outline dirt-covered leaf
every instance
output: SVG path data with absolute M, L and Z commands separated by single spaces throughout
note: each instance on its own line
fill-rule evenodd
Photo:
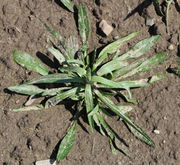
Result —
M 22 51 L 14 51 L 12 55 L 14 60 L 20 65 L 23 67 L 24 67 L 29 70 L 32 71 L 36 72 L 42 75 L 48 75 L 49 71 L 49 69 L 39 61 L 34 58 L 28 54 Z
M 99 87 L 110 88 L 117 88 L 126 89 L 138 87 L 143 87 L 148 85 L 148 79 L 144 79 L 131 81 L 126 81 L 116 82 L 99 76 L 93 76 L 92 78 L 92 82 L 97 82 L 103 85 L 99 85 Z
M 154 143 L 150 137 L 138 126 L 130 120 L 131 119 L 126 116 L 126 115 L 119 111 L 118 107 L 116 105 L 112 104 L 110 100 L 106 97 L 101 94 L 98 90 L 93 91 L 95 92 L 95 93 L 104 104 L 109 108 L 116 114 L 121 117 L 123 121 L 133 127 L 138 133 L 142 135 L 145 140 L 146 138 L 146 141 L 149 145 L 154 146 Z
M 61 64 L 65 61 L 65 57 L 63 55 L 59 50 L 53 47 L 49 47 L 51 48 L 48 48 L 48 50 L 59 62 Z
M 156 54 L 152 57 L 146 60 L 140 65 L 132 70 L 126 74 L 125 73 L 122 77 L 121 75 L 121 78 L 125 78 L 139 73 L 142 72 L 146 71 L 151 69 L 157 65 L 165 61 L 167 56 L 165 53 L 160 53 Z M 120 78 L 116 79 L 117 80 Z
M 66 66 L 68 67 L 62 66 L 64 67 L 60 67 L 59 69 L 61 72 L 65 72 L 70 73 L 68 72 L 73 73 L 71 72 L 76 73 L 81 77 L 84 76 L 86 74 L 86 70 L 84 68 L 77 66 Z
M 22 94 L 30 95 L 34 95 L 39 94 L 45 91 L 46 90 L 37 87 L 37 86 L 25 84 L 23 84 L 21 85 L 8 87 L 7 89 L 14 92 Z
M 111 55 L 113 54 L 117 52 L 115 51 L 119 51 L 118 50 L 122 45 L 123 43 L 129 40 L 134 37 L 139 33 L 137 32 L 136 32 L 129 34 L 129 35 L 119 39 L 108 45 L 101 51 L 96 62 L 93 67 L 95 69 L 109 56 L 107 55 Z
M 71 76 L 67 74 L 58 73 L 54 74 L 50 74 L 46 76 L 42 76 L 38 78 L 36 78 L 26 83 L 29 84 L 39 84 L 54 83 L 69 83 L 73 82 L 82 83 L 85 81 L 83 79 L 75 76 Z
M 76 129 L 77 122 L 75 121 L 73 121 L 73 122 L 67 131 L 67 132 L 60 144 L 56 158 L 57 161 L 63 160 L 68 154 L 72 148 L 75 143 Z
M 85 44 L 87 47 L 86 43 L 87 45 L 88 43 L 88 41 L 90 37 L 90 25 L 87 12 L 86 9 L 86 7 L 82 4 L 81 3 L 78 7 L 78 26 L 81 39 L 84 45 Z
M 45 107 L 41 104 L 33 106 L 27 106 L 20 108 L 14 109 L 11 111 L 15 112 L 18 112 L 31 111 L 43 110 L 44 108 Z
M 118 60 L 116 61 L 122 60 L 120 61 L 125 60 L 132 58 L 137 58 L 141 56 L 155 44 L 160 38 L 160 36 L 158 35 L 155 36 L 153 36 L 149 38 L 147 38 L 143 40 L 138 43 L 130 50 L 126 53 L 122 55 L 115 59 Z
M 94 108 L 93 98 L 91 85 L 90 84 L 86 84 L 85 91 L 85 98 L 86 110 L 87 114 L 89 114 Z M 92 131 L 94 127 L 94 122 L 92 116 L 88 115 L 88 120 L 89 124 L 91 128 Z
M 47 108 L 53 106 L 57 105 L 59 102 L 69 97 L 71 97 L 75 95 L 76 95 L 84 90 L 85 89 L 83 89 L 79 87 L 75 87 L 75 88 L 70 89 L 66 91 L 60 93 L 53 97 L 52 97 L 46 101 L 45 107 Z
M 73 5 L 71 0 L 60 0 L 63 4 L 64 6 L 68 8 L 71 12 L 75 12 L 74 11 Z
M 119 61 L 115 59 L 116 60 L 113 60 L 105 64 L 98 70 L 97 74 L 100 76 L 110 73 L 111 73 L 116 70 L 120 69 L 126 66 L 128 66 L 129 63 L 125 61 Z
M 59 88 L 45 89 L 44 92 L 40 95 L 43 96 L 54 96 L 64 91 L 65 90 L 67 90 L 71 88 L 72 87 L 63 87 Z

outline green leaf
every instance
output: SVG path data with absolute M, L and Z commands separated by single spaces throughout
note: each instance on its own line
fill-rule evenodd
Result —
M 122 76 L 135 69 L 145 61 L 146 59 L 143 58 L 138 60 L 134 62 L 133 62 L 127 66 L 124 67 L 120 69 L 115 71 L 113 74 L 113 78 L 114 80 L 118 80 L 122 78 Z
M 58 94 L 64 91 L 65 90 L 67 90 L 71 88 L 72 87 L 63 87 L 59 88 L 47 89 L 43 90 L 45 91 L 40 95 L 43 96 L 53 96 Z
M 180 75 L 180 66 L 178 66 L 172 69 L 172 70 L 175 74 Z
M 119 61 L 115 59 L 116 60 L 113 60 L 105 64 L 98 70 L 97 74 L 100 76 L 104 75 L 105 74 L 112 73 L 112 71 L 123 68 L 123 67 L 128 66 L 128 62 L 124 61 Z
M 39 84 L 54 83 L 69 83 L 73 82 L 82 83 L 85 81 L 83 79 L 75 76 L 71 76 L 67 74 L 55 73 L 57 74 L 50 74 L 46 76 L 42 76 L 36 79 L 30 80 L 32 81 L 27 82 L 27 84 Z
M 64 5 L 66 7 L 72 12 L 74 12 L 74 10 L 73 5 L 71 0 L 60 0 Z
M 83 43 L 83 45 L 89 46 L 87 45 L 88 43 L 88 41 L 90 37 L 90 25 L 87 12 L 86 9 L 86 7 L 82 4 L 81 3 L 78 7 L 78 26 L 81 39 Z
M 28 54 L 24 52 L 20 51 L 14 51 L 12 55 L 14 60 L 20 65 L 23 67 L 24 67 L 29 70 L 32 71 L 36 72 L 42 75 L 48 75 L 49 71 L 50 70 L 39 61 L 34 58 Z
M 126 74 L 120 77 L 123 78 L 129 77 L 131 76 L 139 73 L 142 72 L 146 71 L 151 69 L 158 64 L 159 64 L 165 61 L 167 56 L 165 53 L 159 53 L 150 58 L 146 60 L 140 65 L 136 68 L 135 68 Z M 117 78 L 116 81 L 120 79 L 118 78 Z
M 155 44 L 160 38 L 160 36 L 159 35 L 153 36 L 149 38 L 147 38 L 143 40 L 138 43 L 130 50 L 126 53 L 115 59 L 119 61 L 119 60 L 123 61 L 121 60 L 126 60 L 132 58 L 137 58 L 141 56 Z
M 75 37 L 71 36 L 70 35 L 70 39 L 69 37 L 68 40 L 66 44 L 66 50 L 68 55 L 70 59 L 74 59 L 76 53 L 79 49 L 79 46 L 78 41 Z
M 21 93 L 19 94 L 34 95 L 39 94 L 45 91 L 44 89 L 41 89 L 36 86 L 32 85 L 23 84 L 21 85 L 8 87 L 7 89 L 14 92 Z
M 121 47 L 123 43 L 129 40 L 134 37 L 139 33 L 137 32 L 136 32 L 129 34 L 129 35 L 119 39 L 116 41 L 106 46 L 100 53 L 96 62 L 93 67 L 93 71 L 94 70 L 109 56 L 107 55 L 111 55 L 117 52 L 120 47 Z
M 153 0 L 153 4 L 158 15 L 163 16 L 164 16 L 164 14 L 162 10 L 161 11 L 161 6 L 159 0 Z
M 76 73 L 81 77 L 85 75 L 86 74 L 86 70 L 85 69 L 78 66 L 68 66 L 66 67 L 64 66 L 59 68 L 61 72 L 67 72 L 67 73 L 71 72 Z
M 65 61 L 65 57 L 63 55 L 59 50 L 53 47 L 49 47 L 51 48 L 48 48 L 48 50 L 59 62 L 61 64 Z
M 11 110 L 14 112 L 21 112 L 32 111 L 43 110 L 44 108 L 45 107 L 41 104 L 34 106 L 29 106 L 15 109 Z
M 117 82 L 110 80 L 107 79 L 99 76 L 93 76 L 92 78 L 92 82 L 97 82 L 102 84 L 106 86 L 103 86 L 99 85 L 99 87 L 110 88 L 117 88 L 126 89 L 138 87 L 143 87 L 148 85 L 148 79 L 144 79 L 132 81 L 127 81 Z
M 45 106 L 46 108 L 57 105 L 59 102 L 69 97 L 71 97 L 75 95 L 76 95 L 84 90 L 85 89 L 78 87 L 74 87 L 76 88 L 73 88 L 64 92 L 60 93 L 53 97 L 52 97 L 46 101 L 46 105 Z
M 91 85 L 90 84 L 86 84 L 85 91 L 85 98 L 86 110 L 87 114 L 89 114 L 94 108 L 93 98 Z M 92 116 L 90 116 L 88 115 L 88 120 L 91 130 L 93 130 L 94 126 L 94 122 Z
M 66 62 L 69 64 L 76 64 L 84 66 L 84 63 L 80 60 L 67 60 Z
M 148 82 L 151 83 L 158 81 L 166 77 L 168 75 L 164 74 L 160 74 L 152 76 Z
M 108 98 L 103 96 L 98 90 L 94 90 L 95 93 L 104 104 L 109 108 L 116 114 L 121 117 L 123 121 L 131 126 L 139 133 L 145 138 L 149 145 L 154 146 L 154 142 L 151 139 L 140 127 L 135 124 L 125 115 L 121 112 L 119 110 L 117 106 L 111 103 L 111 102 Z
M 56 158 L 57 161 L 63 160 L 68 154 L 72 148 L 75 142 L 76 128 L 77 123 L 78 122 L 74 121 L 69 128 L 66 135 L 64 137 L 60 144 L 58 152 Z

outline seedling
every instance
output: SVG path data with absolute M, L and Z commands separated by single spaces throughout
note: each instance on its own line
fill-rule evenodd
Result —
M 165 19 L 166 26 L 166 30 L 168 34 L 170 34 L 169 27 L 169 11 L 170 5 L 175 1 L 173 0 L 164 0 L 163 3 L 159 3 L 161 2 L 158 0 L 153 0 L 153 3 L 157 13 L 159 15 L 164 19 Z
M 48 49 L 50 53 L 52 53 L 59 63 L 59 67 L 56 73 L 54 73 L 44 65 L 31 56 L 24 52 L 20 51 L 14 51 L 12 55 L 13 59 L 20 65 L 31 71 L 38 72 L 41 76 L 18 86 L 14 86 L 7 88 L 11 91 L 26 95 L 30 95 L 30 97 L 41 97 L 45 98 L 44 102 L 31 106 L 26 106 L 12 110 L 16 112 L 22 111 L 39 110 L 48 109 L 59 104 L 62 100 L 69 99 L 75 101 L 77 107 L 72 118 L 72 122 L 66 134 L 62 140 L 57 155 L 57 161 L 63 160 L 71 150 L 75 142 L 75 139 L 77 127 L 77 120 L 85 115 L 91 131 L 98 130 L 103 135 L 108 137 L 112 151 L 114 152 L 118 150 L 126 155 L 128 154 L 115 143 L 118 137 L 114 130 L 109 125 L 106 120 L 105 116 L 112 113 L 117 116 L 119 116 L 135 136 L 150 146 L 154 146 L 153 140 L 137 125 L 132 121 L 128 115 L 133 108 L 129 105 L 121 105 L 113 103 L 112 99 L 114 96 L 125 99 L 127 103 L 132 104 L 138 103 L 133 98 L 131 92 L 132 88 L 144 87 L 155 81 L 159 80 L 165 76 L 163 75 L 157 75 L 143 79 L 130 81 L 125 79 L 137 74 L 151 69 L 165 60 L 167 54 L 159 53 L 149 58 L 141 57 L 148 50 L 159 40 L 160 36 L 156 35 L 138 42 L 134 47 L 125 53 L 121 53 L 120 50 L 124 43 L 135 37 L 139 32 L 135 32 L 130 34 L 117 40 L 106 46 L 100 51 L 94 51 L 93 53 L 89 53 L 90 24 L 88 19 L 88 15 L 85 6 L 81 4 L 78 7 L 78 26 L 81 42 L 81 46 L 79 46 L 78 41 L 75 37 L 70 37 L 66 42 L 58 32 L 53 30 L 46 25 L 46 27 L 50 33 L 54 36 L 54 39 L 59 39 L 58 45 L 54 45 Z M 133 58 L 135 62 L 131 62 Z

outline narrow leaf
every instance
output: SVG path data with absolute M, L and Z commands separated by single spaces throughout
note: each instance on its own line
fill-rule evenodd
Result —
M 164 16 L 164 14 L 161 8 L 160 1 L 158 0 L 153 0 L 153 4 L 156 11 L 158 15 L 163 16 Z
M 16 92 L 22 94 L 30 95 L 34 95 L 39 94 L 45 91 L 44 89 L 41 89 L 36 86 L 32 85 L 23 84 L 21 85 L 8 87 L 7 89 L 9 89 L 11 91 Z
M 68 8 L 71 12 L 75 12 L 74 11 L 73 5 L 71 0 L 60 0 L 63 4 L 64 6 Z
M 147 38 L 143 40 L 138 43 L 130 50 L 126 53 L 115 59 L 118 60 L 126 60 L 132 58 L 137 58 L 141 56 L 155 44 L 160 38 L 160 36 L 158 35 L 154 36 L 153 36 L 149 38 Z
M 85 91 L 85 98 L 86 110 L 87 114 L 89 114 L 94 108 L 93 98 L 91 86 L 90 84 L 86 84 Z M 94 122 L 92 116 L 90 116 L 88 115 L 88 121 L 91 128 L 92 131 L 94 127 Z
M 110 102 L 108 98 L 103 96 L 98 90 L 93 91 L 95 92 L 95 93 L 104 104 L 109 108 L 116 114 L 121 117 L 123 121 L 131 126 L 145 138 L 146 138 L 146 139 L 148 142 L 148 144 L 154 146 L 154 142 L 151 139 L 140 127 L 135 124 L 125 115 L 121 112 L 119 111 L 118 107 L 113 104 L 111 104 L 111 100 Z
M 81 77 L 85 75 L 86 74 L 86 70 L 85 69 L 78 66 L 66 66 L 68 67 L 63 66 L 65 67 L 61 67 L 58 69 L 62 72 L 67 72 L 67 73 L 71 72 L 76 73 Z
M 79 87 L 75 87 L 77 88 L 73 88 L 64 92 L 60 93 L 53 97 L 52 97 L 46 101 L 46 103 L 45 107 L 48 108 L 48 107 L 57 105 L 59 102 L 69 97 L 71 97 L 78 94 L 79 93 L 83 91 L 83 89 Z
M 69 128 L 66 135 L 64 137 L 60 144 L 56 159 L 58 161 L 63 160 L 68 154 L 72 148 L 75 142 L 76 128 L 77 123 L 78 122 L 74 121 Z
M 65 61 L 65 57 L 63 55 L 59 50 L 53 47 L 49 47 L 51 48 L 48 48 L 48 50 L 59 62 L 61 64 Z
M 32 81 L 27 82 L 27 84 L 39 84 L 54 83 L 69 83 L 73 82 L 82 83 L 85 81 L 83 79 L 75 76 L 71 76 L 67 74 L 55 73 L 57 74 L 50 74 L 46 76 L 42 76 L 36 79 L 30 80 Z
M 86 7 L 82 4 L 81 3 L 78 7 L 78 26 L 81 39 L 83 43 L 83 45 L 86 44 L 88 44 L 88 41 L 90 37 L 90 25 L 87 12 L 86 9 Z
M 18 112 L 31 111 L 43 110 L 44 108 L 45 107 L 41 104 L 34 106 L 29 106 L 15 109 L 11 110 L 14 112 Z
M 20 65 L 23 67 L 27 68 L 28 70 L 36 72 L 42 75 L 48 75 L 49 71 L 50 70 L 39 61 L 34 58 L 28 54 L 24 52 L 20 51 L 14 51 L 12 55 L 14 60 Z
M 112 73 L 112 71 L 123 68 L 123 67 L 128 66 L 128 62 L 124 61 L 119 61 L 115 59 L 116 60 L 113 60 L 105 64 L 98 70 L 97 74 L 100 76 L 104 75 L 105 74 Z
M 72 87 L 60 87 L 62 88 L 58 88 L 48 89 L 44 90 L 44 92 L 40 95 L 45 96 L 53 96 L 58 94 L 64 91 L 65 90 L 67 90 L 71 88 Z
M 139 33 L 137 32 L 133 32 L 135 33 L 132 33 L 125 37 L 121 38 L 114 42 L 106 46 L 100 53 L 98 57 L 98 59 L 94 65 L 94 67 L 93 65 L 94 70 L 108 57 L 108 55 L 116 53 L 117 50 L 118 52 L 118 50 L 122 45 L 123 43 L 129 40 L 134 37 Z

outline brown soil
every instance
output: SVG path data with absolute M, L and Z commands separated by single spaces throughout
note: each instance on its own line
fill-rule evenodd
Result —
M 40 22 L 33 16 L 35 15 L 42 19 L 49 25 L 58 30 L 65 36 L 78 35 L 77 28 L 75 23 L 73 14 L 64 9 L 57 1 L 45 0 L 0 0 L 0 98 L 0 103 L 1 107 L 0 116 L 0 164 L 7 165 L 31 165 L 38 160 L 48 159 L 51 155 L 55 147 L 63 136 L 70 123 L 71 114 L 63 104 L 51 109 L 42 112 L 13 113 L 11 109 L 22 105 L 25 101 L 27 97 L 3 92 L 6 87 L 21 83 L 38 75 L 28 72 L 19 66 L 12 60 L 11 55 L 12 51 L 17 49 L 25 51 L 35 56 L 46 54 L 49 43 L 47 42 L 48 34 Z M 115 119 L 108 119 L 109 123 L 126 142 L 130 147 L 123 146 L 131 155 L 133 159 L 129 159 L 120 153 L 113 155 L 110 150 L 107 138 L 102 136 L 97 132 L 89 134 L 80 127 L 78 129 L 77 141 L 72 151 L 65 160 L 59 163 L 63 165 L 139 165 L 180 165 L 180 113 L 180 78 L 170 73 L 169 77 L 148 87 L 139 89 L 133 91 L 134 95 L 139 99 L 139 103 L 135 108 L 132 117 L 152 138 L 156 144 L 156 148 L 151 148 L 137 140 L 121 123 Z M 133 42 L 149 36 L 152 34 L 161 34 L 163 39 L 150 51 L 149 55 L 154 52 L 165 51 L 168 53 L 168 59 L 166 63 L 145 74 L 140 75 L 139 77 L 148 76 L 158 72 L 165 72 L 168 67 L 176 65 L 175 59 L 178 54 L 178 33 L 180 29 L 179 6 L 173 4 L 170 9 L 170 28 L 171 36 L 167 35 L 164 24 L 159 16 L 157 16 L 152 5 L 149 0 L 82 0 L 75 0 L 76 4 L 83 2 L 88 8 L 92 27 L 91 48 L 103 45 L 113 40 L 115 36 L 123 36 L 135 31 L 142 31 L 140 35 Z M 96 24 L 102 19 L 105 19 L 116 28 L 109 37 L 103 37 L 98 33 Z M 145 17 L 148 15 L 156 19 L 156 24 L 152 27 L 145 26 Z M 174 50 L 169 51 L 167 48 L 170 44 L 174 44 Z M 124 20 L 128 14 L 132 9 L 134 14 Z M 161 130 L 159 135 L 153 133 L 154 129 Z M 87 129 L 87 124 L 83 124 Z

